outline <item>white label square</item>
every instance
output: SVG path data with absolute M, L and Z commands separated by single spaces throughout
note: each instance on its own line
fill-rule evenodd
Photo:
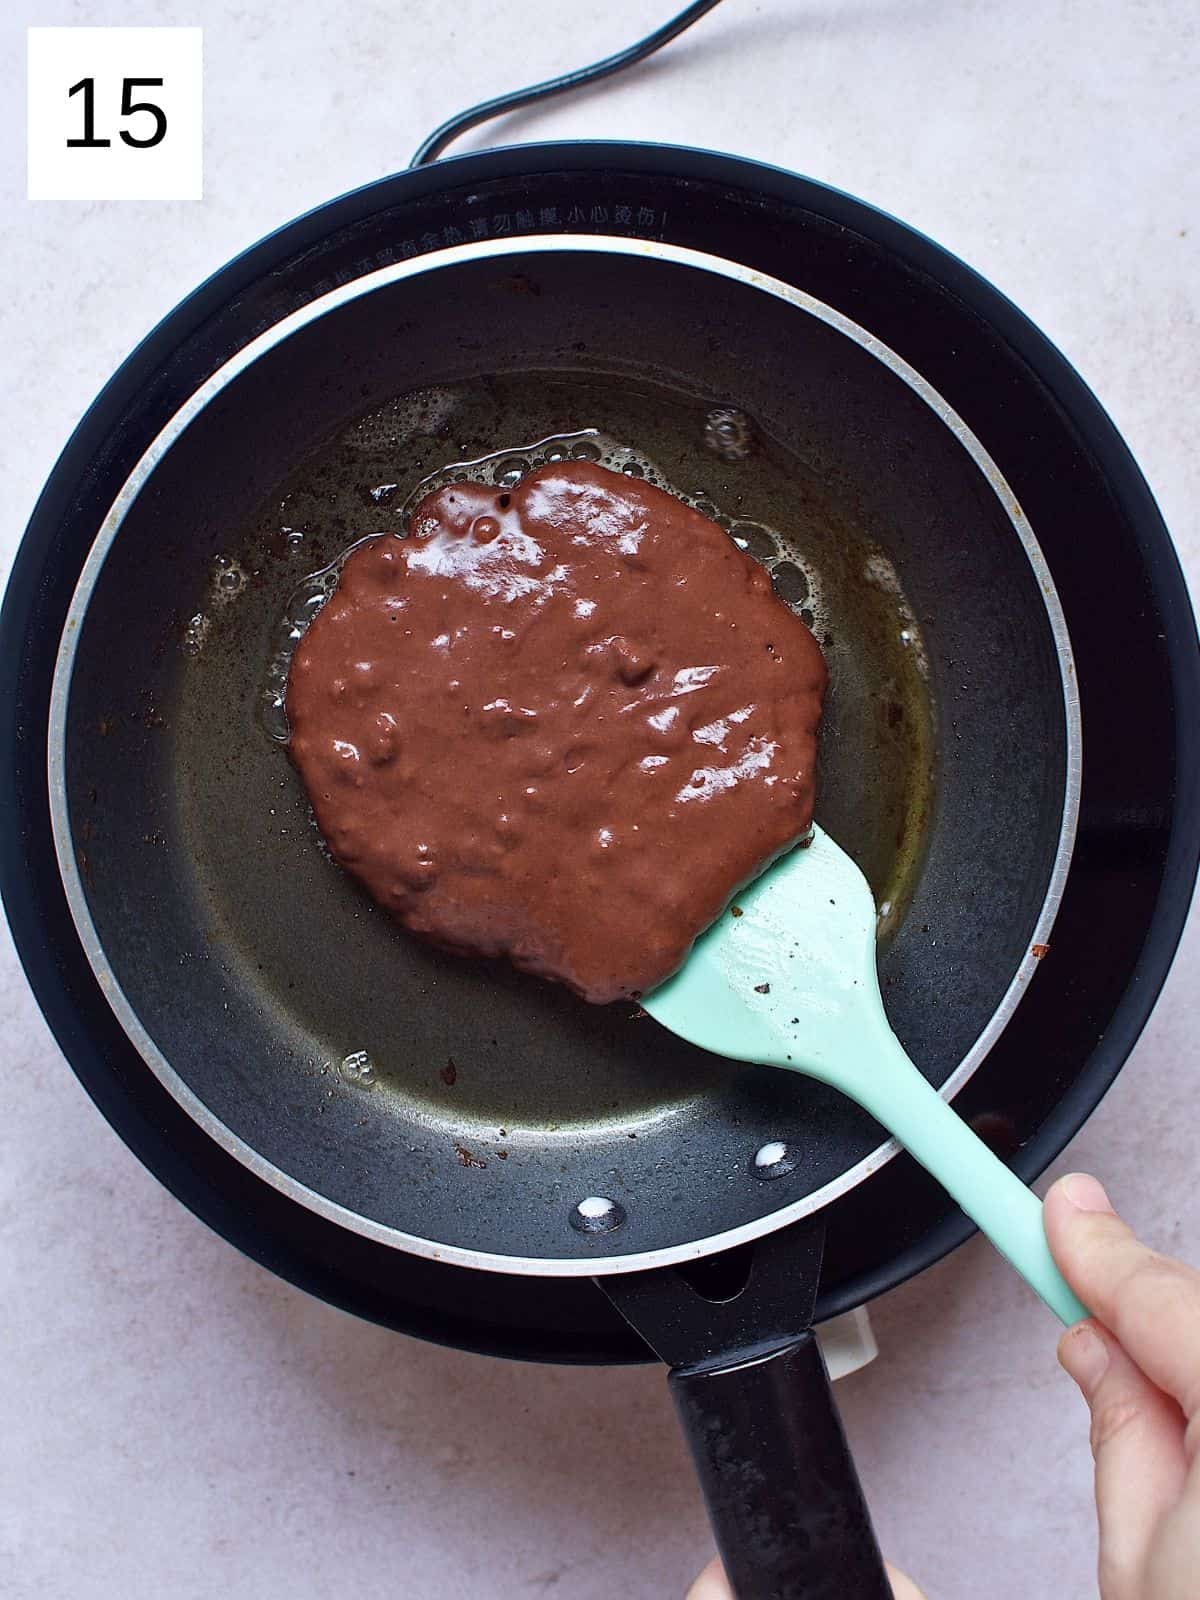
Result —
M 29 27 L 28 32 L 28 198 L 35 200 L 199 200 L 202 196 L 202 29 L 178 27 Z

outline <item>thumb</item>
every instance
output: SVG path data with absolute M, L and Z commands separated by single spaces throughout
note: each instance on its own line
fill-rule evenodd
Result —
M 688 1592 L 686 1600 L 736 1600 L 718 1556 L 705 1568 Z M 893 1591 L 894 1600 L 925 1600 L 924 1595 L 909 1578 L 887 1563 L 887 1572 Z
M 1071 1286 L 1152 1383 L 1177 1401 L 1187 1418 L 1200 1412 L 1200 1343 L 1195 1334 L 1200 1325 L 1200 1272 L 1155 1252 L 1141 1242 L 1116 1213 L 1099 1181 L 1085 1174 L 1070 1174 L 1054 1184 L 1045 1198 L 1044 1225 L 1051 1251 Z
M 1115 1214 L 1102 1187 L 1091 1177 L 1075 1173 L 1055 1184 L 1046 1199 L 1045 1227 L 1052 1251 L 1072 1286 L 1097 1315 L 1062 1334 L 1058 1359 L 1080 1388 L 1091 1412 L 1102 1591 L 1107 1594 L 1133 1594 L 1163 1520 L 1178 1500 L 1186 1479 L 1185 1422 L 1178 1400 L 1194 1399 L 1200 1370 L 1194 1329 L 1200 1325 L 1200 1282 L 1188 1268 L 1153 1254 Z
M 890 1564 L 886 1563 L 887 1573 L 893 1589 L 894 1600 L 925 1600 L 924 1594 L 909 1577 Z
M 715 1557 L 701 1573 L 687 1593 L 686 1600 L 733 1600 L 732 1591 L 727 1580 L 719 1557 Z

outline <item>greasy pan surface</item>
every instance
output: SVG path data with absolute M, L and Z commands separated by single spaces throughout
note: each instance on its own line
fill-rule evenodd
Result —
M 921 622 L 938 727 L 931 802 L 894 835 L 901 860 L 879 859 L 911 896 L 881 962 L 891 1013 L 900 1036 L 935 1084 L 972 1065 L 1018 974 L 1027 972 L 1062 835 L 1068 772 L 1068 716 L 1045 590 L 1013 523 L 1016 507 L 922 394 L 835 323 L 754 286 L 678 263 L 584 249 L 469 259 L 379 285 L 280 341 L 225 387 L 166 449 L 129 506 L 73 633 L 69 710 L 54 728 L 66 799 L 57 822 L 67 870 L 126 1006 L 146 1031 L 145 1051 L 216 1137 L 299 1200 L 366 1234 L 449 1258 L 483 1251 L 511 1269 L 585 1272 L 693 1250 L 825 1203 L 879 1162 L 880 1133 L 861 1113 L 813 1084 L 709 1060 L 620 1008 L 595 1008 L 507 970 L 449 960 L 400 935 L 318 851 L 295 776 L 257 723 L 257 701 L 273 626 L 296 572 L 240 551 L 251 580 L 196 658 L 181 648 L 182 623 L 204 607 L 216 559 L 306 459 L 352 418 L 404 391 L 523 370 L 595 389 L 576 425 L 627 431 L 620 388 L 741 407 L 815 485 L 831 554 L 865 536 L 883 548 Z M 822 820 L 855 852 L 876 847 L 868 702 L 852 663 L 878 647 L 878 620 L 847 601 L 832 613 L 834 674 L 842 652 L 845 686 L 823 748 Z M 777 526 L 783 513 L 754 470 L 706 463 L 705 490 Z M 603 1243 L 569 1228 L 574 1201 L 592 1192 L 620 1199 L 629 1220 Z M 795 1170 L 767 1185 L 753 1178 L 753 1151 L 779 1138 L 798 1156 Z M 527 409 L 512 443 L 563 427 L 565 402 L 547 380 L 543 415 Z M 692 470 L 668 428 L 637 443 L 672 473 Z M 369 1092 L 329 1065 L 363 1049 L 377 1066 Z M 369 524 L 338 528 L 333 514 L 313 548 L 325 560 Z
M 576 1361 L 647 1359 L 647 1348 L 587 1278 L 541 1279 L 491 1273 L 488 1279 L 374 1242 L 291 1199 L 221 1147 L 162 1086 L 121 1029 L 90 967 L 69 913 L 51 837 L 47 775 L 48 710 L 59 639 L 79 573 L 109 505 L 143 451 L 189 393 L 250 339 L 331 286 L 444 243 L 444 230 L 553 233 L 582 228 L 712 250 L 806 289 L 874 331 L 937 385 L 992 452 L 1037 527 L 1068 616 L 1087 727 L 1079 832 L 1051 952 L 1000 1039 L 955 1100 L 965 1114 L 985 1121 L 1022 1176 L 1036 1176 L 1077 1130 L 1118 1072 L 1153 1006 L 1185 918 L 1200 846 L 1200 669 L 1194 620 L 1177 559 L 1143 476 L 1094 396 L 1040 332 L 992 286 L 927 238 L 861 201 L 791 173 L 711 152 L 613 143 L 577 143 L 502 150 L 388 178 L 331 201 L 251 247 L 186 297 L 115 373 L 62 452 L 19 548 L 0 618 L 0 672 L 12 693 L 0 698 L 0 886 L 18 951 L 45 1015 L 79 1080 L 129 1148 L 195 1213 L 262 1264 L 342 1307 L 407 1332 L 497 1354 Z M 817 1312 L 826 1317 L 892 1287 L 963 1240 L 970 1225 L 911 1161 L 901 1157 L 825 1210 L 826 1248 Z M 1112 650 L 1112 595 L 1122 595 L 1122 650 Z

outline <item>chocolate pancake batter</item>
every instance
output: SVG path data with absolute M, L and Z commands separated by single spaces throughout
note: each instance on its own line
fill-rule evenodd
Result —
M 716 524 L 660 489 L 583 461 L 544 466 L 509 491 L 459 483 L 431 493 L 412 513 L 409 538 L 380 537 L 350 554 L 337 588 L 295 650 L 287 690 L 290 748 L 331 851 L 407 928 L 455 951 L 506 956 L 521 968 L 564 982 L 597 1003 L 647 991 L 671 974 L 735 891 L 806 831 L 812 818 L 816 735 L 827 670 L 811 632 L 773 595 L 768 577 Z

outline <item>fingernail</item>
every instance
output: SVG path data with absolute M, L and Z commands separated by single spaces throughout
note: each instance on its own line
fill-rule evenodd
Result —
M 1077 1209 L 1085 1212 L 1114 1214 L 1114 1209 L 1103 1187 L 1097 1179 L 1087 1174 L 1077 1173 L 1066 1176 L 1062 1185 L 1063 1191 L 1067 1198 Z
M 1104 1341 L 1090 1324 L 1083 1323 L 1066 1333 L 1060 1345 L 1060 1360 L 1065 1369 L 1077 1384 L 1086 1399 L 1090 1400 L 1109 1366 L 1109 1351 Z

